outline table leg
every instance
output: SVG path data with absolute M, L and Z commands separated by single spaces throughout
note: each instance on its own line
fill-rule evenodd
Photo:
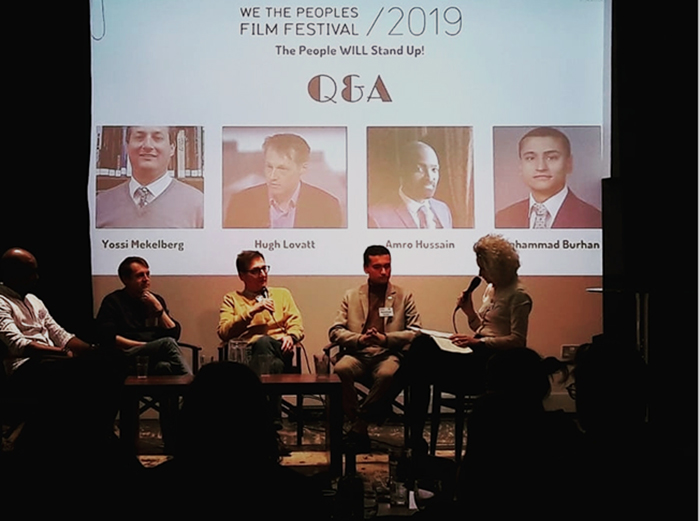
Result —
M 120 420 L 119 424 L 120 434 L 120 441 L 130 453 L 136 453 L 136 447 L 139 431 L 139 403 L 138 396 L 132 393 L 125 393 L 122 397 L 120 412 Z
M 330 442 L 330 466 L 331 474 L 335 476 L 342 476 L 342 430 L 343 416 L 341 387 L 336 385 L 337 389 L 328 394 L 329 408 L 329 424 L 330 430 L 329 434 Z

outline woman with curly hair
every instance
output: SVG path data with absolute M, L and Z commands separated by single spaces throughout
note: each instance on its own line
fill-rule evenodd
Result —
M 520 264 L 518 253 L 508 241 L 499 235 L 488 235 L 478 240 L 474 246 L 480 276 L 488 283 L 481 305 L 477 312 L 472 302 L 471 291 L 462 292 L 456 305 L 467 315 L 473 334 L 455 334 L 450 337 L 452 343 L 459 347 L 469 347 L 473 352 L 466 354 L 441 351 L 433 339 L 427 335 L 420 335 L 413 341 L 403 367 L 411 389 L 411 399 L 408 412 L 410 431 L 409 445 L 418 454 L 427 452 L 427 445 L 423 439 L 423 429 L 427 415 L 431 383 L 438 381 L 446 388 L 458 388 L 469 394 L 480 394 L 486 389 L 485 370 L 488 359 L 499 350 L 525 347 L 532 300 L 520 283 L 517 274 Z
M 474 331 L 474 335 L 457 334 L 452 337 L 453 343 L 460 347 L 486 347 L 492 349 L 508 349 L 518 347 L 526 347 L 526 341 L 529 315 L 532 308 L 532 300 L 520 283 L 517 273 L 520 266 L 519 255 L 511 243 L 499 235 L 486 235 L 477 241 L 474 247 L 479 268 L 479 274 L 489 285 L 484 293 L 481 306 L 477 312 L 473 307 L 471 291 L 458 298 L 458 305 L 468 318 L 470 328 Z

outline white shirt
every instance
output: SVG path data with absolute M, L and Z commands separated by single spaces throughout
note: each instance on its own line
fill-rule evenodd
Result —
M 28 294 L 22 299 L 20 295 L 5 285 L 0 284 L 0 341 L 8 347 L 8 356 L 4 361 L 7 374 L 11 373 L 29 359 L 24 356 L 24 348 L 34 340 L 51 346 L 63 348 L 74 335 L 67 332 L 53 320 L 43 302 L 33 294 Z
M 156 198 L 165 191 L 165 189 L 169 186 L 173 179 L 167 172 L 155 181 L 147 185 L 142 185 L 132 176 L 129 182 L 129 194 L 131 195 L 132 199 L 137 206 L 140 206 L 141 197 L 138 191 L 142 186 L 148 189 L 150 193 L 147 198 L 147 204 L 151 203 Z
M 436 229 L 437 218 L 432 209 L 429 203 L 429 199 L 420 202 L 412 199 L 405 195 L 401 187 L 399 190 L 399 195 L 406 206 L 417 228 L 420 228 L 420 221 L 418 213 L 421 207 L 425 208 L 427 225 L 428 229 Z
M 566 185 L 562 190 L 545 201 L 541 203 L 547 209 L 548 213 L 545 222 L 545 228 L 551 228 L 556 216 L 568 194 L 568 188 Z M 529 227 L 533 229 L 536 217 L 536 213 L 533 209 L 533 205 L 537 203 L 531 193 L 529 199 Z

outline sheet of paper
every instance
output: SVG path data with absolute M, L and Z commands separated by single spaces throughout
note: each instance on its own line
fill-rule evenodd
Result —
M 452 335 L 452 333 L 443 332 L 415 327 L 411 327 L 410 329 L 432 337 L 441 350 L 448 352 L 463 354 L 468 354 L 474 351 L 469 347 L 459 347 L 453 344 L 449 339 Z

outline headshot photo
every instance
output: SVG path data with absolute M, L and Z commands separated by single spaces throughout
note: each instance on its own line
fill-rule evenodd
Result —
M 223 146 L 222 169 L 223 188 L 222 192 L 223 228 L 345 228 L 347 224 L 347 158 L 346 129 L 342 127 L 273 128 L 269 127 L 224 127 L 222 131 Z
M 203 127 L 131 126 L 97 126 L 96 196 L 96 228 L 203 228 Z
M 369 127 L 367 131 L 368 228 L 418 228 L 433 229 L 474 228 L 472 137 L 472 129 L 468 127 Z
M 600 180 L 602 176 L 601 129 L 596 126 L 558 127 L 493 127 L 494 162 L 495 228 L 529 228 L 536 229 L 559 228 L 600 228 L 602 224 Z

